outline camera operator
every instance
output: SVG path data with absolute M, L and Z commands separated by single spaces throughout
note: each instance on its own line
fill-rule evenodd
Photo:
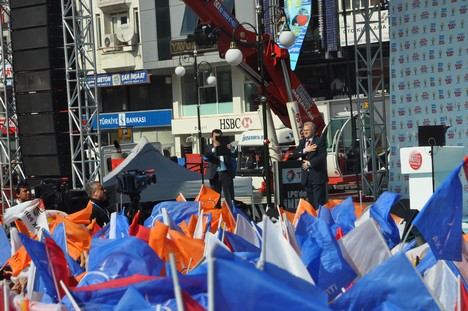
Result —
M 223 193 L 225 199 L 230 207 L 234 198 L 234 187 L 233 180 L 235 176 L 235 168 L 231 160 L 237 158 L 237 150 L 229 143 L 225 139 L 222 135 L 222 131 L 218 129 L 214 129 L 212 132 L 212 144 L 206 146 L 204 152 L 204 157 L 208 160 L 208 165 L 206 173 L 206 177 L 209 179 L 211 188 L 219 193 Z M 218 203 L 217 208 L 221 206 L 219 201 Z
M 106 190 L 104 189 L 99 181 L 95 181 L 88 184 L 86 188 L 87 193 L 92 203 L 93 207 L 91 218 L 90 220 L 96 219 L 96 223 L 101 227 L 110 222 L 110 215 L 109 202 L 106 198 Z

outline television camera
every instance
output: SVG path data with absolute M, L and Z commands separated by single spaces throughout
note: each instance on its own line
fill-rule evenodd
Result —
M 148 185 L 157 183 L 156 175 L 154 173 L 154 169 L 150 170 L 143 171 L 137 170 L 131 170 L 121 173 L 116 176 L 117 182 L 116 187 L 116 191 L 119 193 L 125 194 L 129 196 L 131 201 L 131 208 L 127 210 L 126 214 L 129 220 L 133 220 L 136 213 L 139 209 L 142 213 L 143 212 L 140 205 L 140 194 Z M 142 219 L 140 216 L 140 224 L 142 223 Z

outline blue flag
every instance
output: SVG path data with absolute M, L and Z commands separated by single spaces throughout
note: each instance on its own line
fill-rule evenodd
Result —
M 149 245 L 140 239 L 132 236 L 129 236 L 124 238 L 111 240 L 99 239 L 93 239 L 89 253 L 88 264 L 88 272 L 80 282 L 79 286 L 89 285 L 99 283 L 103 281 L 113 280 L 130 276 L 137 274 L 148 276 L 159 276 L 163 266 L 163 262 Z
M 292 287 L 288 282 L 284 282 L 263 271 L 257 269 L 253 264 L 239 260 L 231 260 L 223 258 L 214 258 L 209 264 L 213 265 L 214 306 L 215 310 L 233 311 L 236 310 L 252 311 L 265 310 L 284 310 L 290 308 L 297 310 L 329 310 L 326 300 L 326 296 L 311 284 L 303 284 L 304 287 Z M 295 277 L 289 274 L 291 278 Z
M 71 294 L 81 308 L 88 310 L 113 310 L 121 301 L 131 285 L 150 305 L 163 304 L 169 300 L 174 298 L 174 292 L 173 283 L 171 277 L 160 277 L 150 276 L 134 275 L 129 277 L 100 283 L 88 286 L 70 288 Z M 198 274 L 196 275 L 187 275 L 179 276 L 179 282 L 181 287 L 193 297 L 198 294 L 202 294 L 207 292 L 207 274 Z M 73 309 L 67 296 L 62 301 L 71 311 Z M 132 292 L 128 293 L 131 297 Z M 122 304 L 127 303 L 123 300 Z
M 354 204 L 352 200 L 352 197 L 348 197 L 348 198 L 336 206 L 332 209 L 331 213 L 335 222 L 335 226 L 331 227 L 334 228 L 341 227 L 345 234 L 354 229 L 355 225 L 356 217 L 354 208 Z M 332 231 L 336 234 L 336 230 L 336 229 Z
M 460 179 L 458 175 L 461 168 L 465 162 L 462 161 L 439 186 L 422 209 L 415 218 L 412 223 L 417 228 L 428 243 L 437 259 L 461 261 L 462 257 L 462 212 L 463 208 L 462 187 Z
M 328 226 L 332 227 L 335 223 L 335 221 L 329 208 L 328 208 L 324 206 L 320 205 L 318 210 L 318 214 L 317 218 L 318 218 L 325 222 Z
M 301 241 L 301 258 L 318 287 L 322 288 L 327 294 L 332 301 L 337 295 L 341 293 L 341 289 L 348 287 L 358 275 L 343 257 L 339 246 L 329 226 L 323 221 L 308 214 L 304 213 L 297 223 L 296 230 L 296 237 L 299 236 Z
M 404 253 L 399 252 L 382 263 L 369 272 L 356 282 L 351 288 L 338 298 L 330 305 L 333 310 L 424 310 L 441 310 L 437 304 L 415 269 L 409 261 Z
M 28 254 L 36 267 L 36 277 L 41 278 L 41 285 L 45 287 L 45 292 L 56 301 L 58 301 L 58 296 L 54 282 L 52 274 L 51 269 L 47 255 L 46 247 L 44 243 L 30 238 L 23 233 L 19 233 L 20 238 Z
M 224 232 L 224 237 L 228 242 L 234 252 L 253 252 L 260 253 L 260 248 L 257 247 L 238 235 L 227 231 Z
M 114 309 L 116 311 L 120 311 L 137 310 L 144 311 L 155 310 L 151 306 L 139 292 L 134 286 L 130 286 L 120 300 L 117 305 Z
M 375 203 L 371 206 L 370 211 L 370 217 L 378 223 L 380 230 L 390 249 L 400 243 L 400 237 L 398 228 L 390 213 L 391 208 L 394 204 L 398 202 L 400 195 L 392 192 L 387 191 L 382 193 Z
M 148 228 L 152 228 L 157 219 L 163 223 L 163 215 L 162 208 L 165 208 L 168 214 L 169 214 L 176 224 L 178 224 L 185 220 L 188 223 L 190 220 L 191 215 L 198 215 L 199 209 L 199 202 L 191 201 L 183 201 L 185 202 L 177 201 L 165 201 L 155 205 L 150 216 L 144 221 L 144 226 Z
M 11 246 L 9 241 L 4 227 L 0 225 L 0 250 L 1 248 L 0 255 L 0 267 L 1 267 L 10 259 L 11 255 Z
M 52 237 L 48 232 L 44 230 L 43 233 L 45 237 L 52 238 L 56 243 L 62 250 L 65 256 L 68 266 L 72 273 L 75 278 L 86 271 L 79 265 L 79 263 L 70 256 L 67 251 L 67 245 L 65 227 L 65 223 L 59 223 L 54 229 Z

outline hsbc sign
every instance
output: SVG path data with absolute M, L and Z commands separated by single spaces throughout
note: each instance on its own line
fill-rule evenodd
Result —
M 253 121 L 250 117 L 245 117 L 241 118 L 239 117 L 237 118 L 225 118 L 219 119 L 219 129 L 224 130 L 230 130 L 245 129 L 249 129 L 249 128 Z
M 201 128 L 203 133 L 211 133 L 212 130 L 217 128 L 227 133 L 232 132 L 241 132 L 253 129 L 260 129 L 261 125 L 258 114 L 255 112 L 238 115 L 232 115 L 202 116 L 201 121 Z M 187 134 L 192 134 L 198 132 L 198 123 L 196 117 L 192 117 L 188 118 L 176 118 L 172 120 L 172 135 Z

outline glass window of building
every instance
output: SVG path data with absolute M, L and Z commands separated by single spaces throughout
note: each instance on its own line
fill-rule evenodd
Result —
M 212 86 L 208 85 L 206 81 L 210 74 L 210 71 L 203 71 L 199 73 L 198 86 L 199 84 L 199 99 L 196 98 L 196 87 L 193 73 L 188 73 L 184 75 L 182 82 L 182 110 L 184 116 L 197 116 L 197 104 L 200 103 L 200 113 L 203 115 L 208 115 L 226 113 L 233 113 L 232 90 L 231 66 L 218 66 L 211 69 L 216 77 L 216 85 Z
M 244 83 L 244 106 L 245 112 L 249 112 L 256 111 L 258 110 L 259 102 L 259 89 L 256 83 L 246 77 L 246 79 Z

